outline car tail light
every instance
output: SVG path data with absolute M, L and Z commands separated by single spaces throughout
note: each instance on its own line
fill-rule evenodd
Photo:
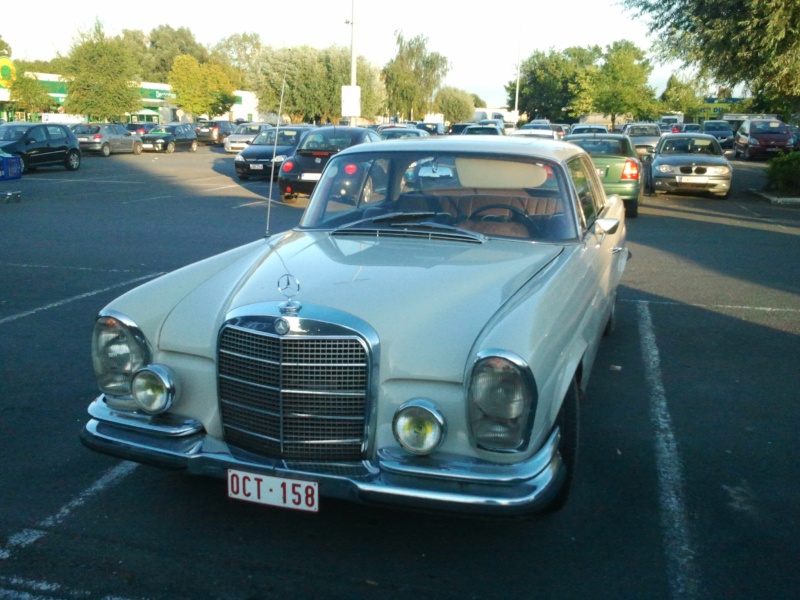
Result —
M 100 134 L 94 134 L 93 137 L 94 140 L 100 140 L 102 139 L 102 135 Z
M 671 130 L 672 133 L 678 133 L 680 132 L 680 128 L 677 126 L 673 126 Z
M 621 180 L 639 180 L 639 165 L 635 161 L 628 159 L 625 164 L 622 173 Z
M 282 171 L 287 172 L 291 171 L 293 169 L 294 165 L 293 161 L 289 160 L 285 161 L 284 161 L 281 167 Z

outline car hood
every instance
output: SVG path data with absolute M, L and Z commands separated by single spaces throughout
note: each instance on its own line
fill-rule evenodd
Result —
M 233 263 L 203 283 L 178 302 L 161 329 L 160 349 L 205 356 L 214 359 L 218 330 L 229 312 L 246 306 L 257 312 L 257 304 L 286 302 L 287 298 L 278 290 L 279 277 L 291 273 L 300 283 L 300 293 L 292 299 L 305 306 L 318 305 L 353 315 L 373 326 L 381 343 L 381 362 L 390 361 L 395 370 L 403 364 L 413 365 L 414 372 L 461 382 L 468 354 L 485 325 L 516 292 L 564 250 L 560 245 L 525 243 L 502 240 L 487 240 L 483 244 L 399 238 L 337 237 L 324 232 L 293 232 L 268 241 L 257 251 Z M 204 315 L 216 310 L 216 323 L 199 323 L 197 315 Z

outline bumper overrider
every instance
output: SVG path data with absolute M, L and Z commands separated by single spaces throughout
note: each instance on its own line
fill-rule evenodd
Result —
M 200 422 L 171 414 L 153 415 L 115 411 L 106 404 L 102 394 L 89 407 L 90 419 L 80 434 L 81 440 L 88 448 L 124 459 L 164 468 L 183 470 L 191 474 L 226 478 L 228 469 L 242 470 L 255 474 L 317 482 L 321 496 L 381 505 L 489 516 L 517 516 L 539 511 L 550 504 L 564 481 L 566 470 L 558 450 L 560 434 L 556 428 L 539 451 L 526 461 L 511 465 L 452 455 L 414 456 L 397 449 L 378 449 L 375 459 L 349 462 L 314 462 L 267 458 L 234 448 L 222 441 L 207 434 Z

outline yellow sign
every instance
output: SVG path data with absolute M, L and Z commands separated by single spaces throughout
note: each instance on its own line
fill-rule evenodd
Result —
M 16 78 L 16 69 L 10 58 L 6 56 L 0 56 L 0 87 L 6 88 L 10 88 Z

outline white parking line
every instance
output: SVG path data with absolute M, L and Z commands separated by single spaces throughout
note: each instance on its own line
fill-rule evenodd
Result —
M 43 306 L 2 318 L 0 318 L 0 325 L 2 325 L 47 310 L 61 306 L 75 301 L 80 300 L 118 288 L 127 286 L 138 282 L 156 277 L 164 273 L 154 273 L 136 278 L 117 284 L 68 298 Z
M 669 582 L 672 598 L 684 600 L 698 599 L 701 587 L 684 499 L 685 484 L 675 436 L 672 429 L 671 420 L 661 373 L 660 360 L 649 305 L 643 302 L 637 305 L 639 320 L 640 340 L 650 401 L 651 420 L 655 428 L 656 442 L 656 466 L 658 475 L 660 507 Z
M 91 591 L 71 589 L 63 585 L 46 581 L 40 581 L 12 576 L 0 576 L 0 600 L 74 600 L 92 598 Z M 101 597 L 99 600 L 127 600 L 119 595 Z
M 122 462 L 108 471 L 92 485 L 63 507 L 54 515 L 48 517 L 37 523 L 35 529 L 26 529 L 11 535 L 7 541 L 5 547 L 0 547 L 0 560 L 9 559 L 13 552 L 26 547 L 47 535 L 48 530 L 62 523 L 73 511 L 81 506 L 92 497 L 114 485 L 137 469 L 138 463 Z
M 800 313 L 800 308 L 785 308 L 739 305 L 707 304 L 681 302 L 677 301 L 656 301 L 628 299 L 620 299 L 620 302 L 649 305 L 656 305 L 677 306 L 697 308 L 703 308 L 723 310 L 744 310 L 783 313 L 781 312 L 792 313 Z

